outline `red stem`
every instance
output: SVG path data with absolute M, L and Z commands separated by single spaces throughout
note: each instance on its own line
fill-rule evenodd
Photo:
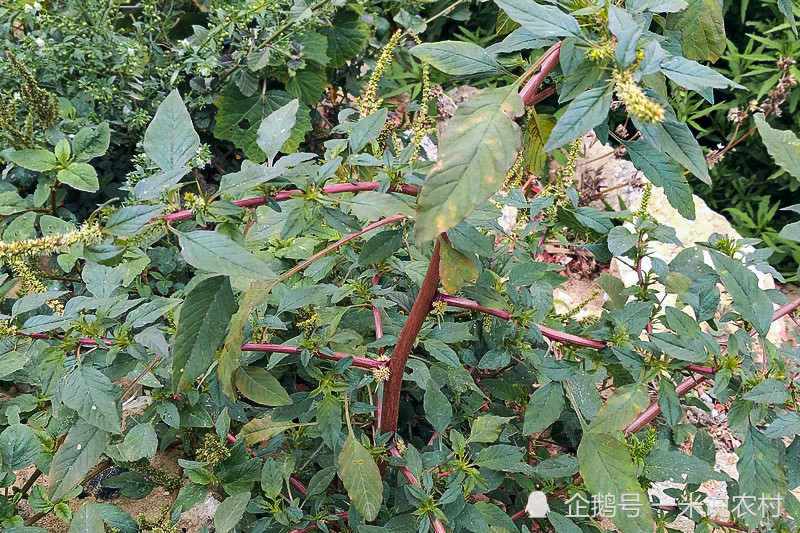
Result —
M 409 484 L 418 487 L 420 486 L 419 482 L 406 466 L 399 466 L 398 468 L 407 480 Z M 441 521 L 436 516 L 429 516 L 434 532 L 439 533 L 447 533 Z M 402 458 L 402 456 L 394 445 L 389 451 L 391 455 L 398 458 Z
M 540 70 L 532 76 L 520 92 L 520 96 L 526 106 L 530 106 L 542 100 L 554 92 L 555 87 L 548 89 L 549 93 L 543 97 L 544 92 L 539 94 L 539 88 L 558 63 L 560 56 L 561 40 L 548 49 L 541 58 Z
M 389 365 L 387 361 L 380 361 L 363 357 L 355 356 L 345 353 L 335 352 L 331 355 L 320 352 L 315 352 L 311 351 L 312 355 L 319 358 L 337 361 L 350 357 L 353 357 L 353 366 L 366 369 L 374 369 Z M 299 354 L 303 351 L 303 347 L 293 346 L 287 346 L 275 344 L 246 344 L 242 346 L 242 351 L 266 352 L 292 354 Z
M 432 307 L 432 303 L 436 296 L 439 283 L 440 240 L 437 239 L 425 278 L 407 319 L 400 334 L 392 354 L 389 365 L 390 373 L 389 380 L 384 384 L 383 407 L 380 429 L 382 433 L 390 432 L 394 433 L 397 429 L 398 418 L 403 376 L 407 361 L 424 321 Z

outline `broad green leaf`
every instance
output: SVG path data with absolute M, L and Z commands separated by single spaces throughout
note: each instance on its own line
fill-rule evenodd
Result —
M 550 478 L 557 478 L 571 476 L 578 472 L 579 468 L 578 461 L 576 457 L 566 454 L 560 454 L 551 459 L 540 460 L 532 467 L 531 472 L 541 477 Z
M 388 108 L 383 108 L 368 115 L 352 125 L 350 132 L 348 141 L 351 152 L 356 153 L 361 151 L 371 142 L 378 138 L 386 123 L 388 115 Z
M 369 28 L 360 18 L 358 14 L 346 9 L 340 9 L 329 25 L 324 25 L 317 31 L 327 38 L 327 55 L 330 59 L 329 67 L 337 68 L 343 66 L 346 62 L 354 57 L 363 50 L 370 33 Z
M 636 470 L 625 443 L 609 435 L 601 433 L 584 433 L 577 453 L 580 465 L 580 471 L 590 494 L 635 495 L 643 505 L 639 508 L 640 512 L 634 517 L 619 513 L 612 519 L 622 533 L 652 533 L 654 528 L 653 516 L 648 497 L 639 483 Z
M 670 333 L 652 333 L 650 336 L 651 341 L 666 354 L 671 357 L 684 361 L 695 363 L 700 363 L 708 360 L 708 356 L 706 352 L 705 346 L 702 341 L 685 336 L 681 336 Z
M 440 437 L 443 436 L 452 416 L 452 407 L 450 402 L 438 386 L 431 386 L 429 385 L 424 394 L 423 405 L 425 413 L 425 417 L 431 424 Z M 429 380 L 429 384 L 434 383 Z
M 12 317 L 30 311 L 34 310 L 42 306 L 49 300 L 57 299 L 67 293 L 67 291 L 47 291 L 42 293 L 27 294 L 16 301 L 13 305 L 11 311 Z
M 229 86 L 216 103 L 218 109 L 214 134 L 216 138 L 233 142 L 237 147 L 242 149 L 247 158 L 257 163 L 265 161 L 266 155 L 258 145 L 258 131 L 263 120 L 283 106 L 295 99 L 287 93 L 279 90 L 268 91 L 263 95 L 258 93 L 250 97 L 245 97 L 234 86 Z M 306 132 L 311 129 L 308 107 L 300 105 L 291 135 L 278 151 L 289 154 L 295 151 L 303 140 Z
M 739 457 L 737 464 L 739 476 L 740 494 L 756 495 L 766 498 L 784 498 L 788 485 L 787 477 L 784 470 L 779 464 L 779 456 L 776 443 L 772 442 L 758 429 L 751 425 L 749 425 L 743 444 L 735 451 Z M 759 524 L 760 515 L 752 515 L 744 512 L 741 518 L 752 528 Z
M 237 387 L 244 396 L 253 401 L 262 405 L 273 406 L 290 405 L 292 401 L 288 394 L 276 379 L 263 368 L 255 366 L 240 367 L 236 374 L 236 383 Z
M 611 85 L 587 90 L 573 100 L 555 125 L 543 150 L 549 152 L 575 140 L 602 123 L 607 118 L 612 99 L 613 91 Z
M 129 514 L 113 504 L 93 504 L 95 508 L 100 515 L 104 522 L 108 523 L 109 526 L 119 529 L 119 533 L 139 533 L 140 530 L 136 521 Z
M 228 323 L 236 308 L 236 304 L 229 279 L 223 276 L 215 276 L 201 281 L 188 294 L 181 310 L 175 341 L 173 347 L 173 359 L 172 382 L 173 392 L 179 392 L 185 389 L 208 368 L 212 361 L 217 349 L 224 338 Z
M 554 511 L 548 511 L 546 516 L 557 533 L 580 533 L 582 532 L 581 528 L 574 524 L 572 520 Z
M 681 215 L 690 220 L 695 220 L 695 209 L 692 191 L 683 173 L 682 167 L 674 160 L 665 154 L 657 150 L 646 141 L 622 141 L 629 155 L 634 166 L 644 173 L 645 177 L 654 185 L 663 188 L 669 202 Z
M 194 129 L 191 118 L 177 89 L 174 89 L 159 106 L 153 119 L 145 132 L 143 146 L 146 154 L 163 172 L 175 170 L 185 166 L 195 154 L 200 142 L 199 136 Z
M 781 13 L 785 16 L 791 27 L 796 37 L 798 36 L 798 32 L 796 22 L 793 11 L 793 0 L 777 0 L 777 6 Z
M 325 90 L 327 82 L 325 71 L 322 67 L 308 65 L 305 69 L 299 71 L 287 81 L 285 88 L 290 95 L 310 106 L 316 106 Z
M 483 414 L 473 421 L 471 427 L 470 435 L 467 440 L 467 443 L 491 443 L 496 441 L 500 434 L 503 428 L 511 418 L 488 414 Z
M 150 200 L 158 198 L 161 194 L 177 185 L 180 181 L 190 170 L 187 166 L 169 170 L 144 179 L 136 183 L 134 187 L 134 195 L 137 200 Z
M 158 441 L 156 433 L 153 427 L 150 423 L 141 423 L 130 430 L 126 435 L 122 443 L 115 446 L 124 461 L 129 462 L 134 462 L 143 459 L 150 459 L 156 454 L 158 446 Z
M 30 427 L 22 424 L 12 424 L 4 429 L 0 436 L 0 457 L 2 466 L 9 468 L 16 471 L 27 467 L 36 460 L 41 451 L 41 444 Z
M 769 426 L 765 431 L 765 435 L 771 439 L 779 438 L 788 436 L 792 436 L 800 434 L 800 414 L 793 411 L 787 411 L 771 422 Z
M 118 489 L 123 496 L 135 500 L 142 499 L 152 492 L 156 485 L 152 479 L 137 472 L 132 471 L 126 471 L 107 479 L 102 483 L 103 487 Z
M 494 57 L 481 47 L 474 43 L 459 41 L 441 41 L 430 43 L 423 43 L 414 47 L 410 50 L 411 54 L 424 61 L 446 74 L 457 76 L 486 75 L 495 75 L 500 73 L 504 70 Z
M 289 421 L 274 422 L 271 415 L 266 417 L 253 419 L 242 427 L 239 436 L 245 440 L 245 443 L 251 446 L 261 442 L 267 441 L 289 429 L 297 426 L 299 424 Z
M 0 215 L 5 216 L 13 214 L 24 210 L 27 206 L 27 204 L 23 198 L 15 191 L 5 191 L 0 193 Z
M 90 424 L 83 420 L 79 420 L 69 431 L 65 440 L 52 459 L 49 472 L 50 485 L 48 494 L 51 501 L 58 502 L 81 482 L 92 467 L 96 465 L 110 442 L 111 434 Z
M 660 149 L 685 167 L 700 180 L 707 184 L 711 183 L 707 164 L 701 148 L 686 124 L 674 119 L 674 114 L 668 111 L 667 118 L 661 123 L 655 123 L 653 127 Z
M 779 237 L 789 240 L 800 242 L 800 222 L 794 222 L 784 226 L 779 233 Z
M 525 159 L 525 163 L 529 170 L 534 176 L 543 177 L 547 167 L 547 155 L 544 150 L 544 146 L 547 142 L 553 129 L 557 123 L 557 119 L 552 115 L 540 114 L 534 114 L 528 121 L 528 126 L 523 139 L 523 154 Z
M 712 479 L 725 480 L 726 476 L 715 471 L 713 467 L 702 459 L 693 455 L 689 455 L 677 450 L 669 450 L 662 448 L 655 448 L 643 459 L 645 476 L 649 480 L 658 482 L 671 481 L 679 483 L 704 483 Z
M 593 433 L 609 433 L 621 430 L 628 426 L 648 405 L 649 399 L 646 387 L 638 382 L 621 387 L 608 398 L 588 427 L 586 432 Z
M 283 145 L 287 142 L 292 133 L 292 129 L 295 125 L 299 108 L 299 101 L 295 99 L 286 104 L 269 114 L 266 118 L 262 120 L 257 133 L 257 143 L 259 147 L 266 155 L 268 162 L 271 164 Z
M 383 485 L 380 472 L 369 451 L 361 445 L 352 433 L 350 432 L 338 457 L 339 472 L 346 491 L 355 509 L 359 511 L 366 521 L 373 521 L 378 515 L 382 502 Z
M 226 235 L 215 231 L 201 231 L 179 234 L 179 240 L 183 256 L 187 263 L 199 269 L 210 272 L 232 276 L 239 276 L 251 279 L 272 279 L 276 276 L 263 261 Z
M 59 181 L 75 189 L 90 192 L 96 192 L 99 188 L 99 183 L 95 169 L 87 163 L 72 163 L 66 168 L 59 171 L 57 175 Z
M 98 156 L 104 155 L 108 149 L 110 142 L 110 130 L 107 122 L 104 122 L 94 128 L 90 127 L 85 127 L 78 131 L 72 141 L 72 150 L 77 161 L 87 161 Z
M 675 385 L 668 379 L 662 377 L 659 383 L 658 400 L 658 404 L 668 424 L 673 426 L 679 423 L 683 417 L 684 413 L 680 403 L 680 400 L 677 394 Z
M 674 57 L 662 64 L 661 71 L 669 78 L 677 84 L 687 89 L 701 92 L 709 88 L 723 89 L 729 87 L 740 89 L 744 88 L 743 86 L 730 80 L 715 70 L 711 68 L 691 60 L 681 57 Z
M 136 205 L 124 207 L 114 212 L 109 218 L 104 228 L 105 232 L 110 235 L 119 236 L 129 235 L 135 233 L 149 221 L 160 214 L 166 206 L 162 204 L 154 205 Z
M 531 396 L 525 412 L 523 423 L 523 435 L 534 435 L 543 431 L 555 422 L 560 417 L 565 405 L 563 389 L 560 383 L 551 381 L 539 387 Z
M 227 497 L 219 506 L 214 515 L 214 525 L 216 533 L 228 533 L 241 521 L 248 503 L 249 503 L 252 495 L 248 492 L 243 492 Z
M 615 55 L 617 64 L 621 69 L 625 69 L 637 59 L 637 44 L 643 33 L 643 30 L 628 12 L 611 4 L 608 10 L 608 27 L 612 34 L 616 37 L 617 41 L 615 48 Z
M 21 369 L 28 363 L 29 358 L 24 352 L 13 350 L 3 353 L 0 357 L 0 379 L 4 378 Z
M 503 444 L 499 444 L 485 447 L 481 450 L 475 460 L 475 464 L 480 467 L 500 471 L 519 471 L 522 466 L 522 459 L 523 453 L 522 449 L 516 446 Z
M 459 107 L 442 137 L 439 148 L 439 159 L 428 176 L 420 192 L 415 230 L 418 246 L 429 241 L 458 224 L 469 216 L 474 210 L 502 187 L 507 173 L 513 164 L 521 145 L 519 128 L 510 117 L 520 116 L 523 111 L 522 102 L 515 88 L 511 86 L 497 89 L 486 89 Z
M 44 149 L 24 149 L 4 154 L 5 158 L 19 166 L 34 171 L 45 172 L 54 169 L 58 162 L 54 153 Z
M 621 256 L 636 246 L 638 241 L 638 235 L 633 233 L 624 226 L 615 226 L 608 232 L 607 243 L 609 251 L 616 256 Z
M 413 209 L 401 199 L 389 193 L 383 193 L 375 191 L 364 191 L 353 197 L 349 202 L 353 215 L 363 220 L 374 221 L 397 214 L 413 215 Z
M 711 253 L 711 258 L 724 286 L 733 299 L 733 306 L 741 315 L 744 319 L 751 323 L 762 336 L 766 336 L 772 322 L 773 310 L 772 302 L 766 292 L 759 288 L 757 276 L 739 262 L 719 253 Z
M 713 62 L 720 58 L 726 48 L 726 40 L 722 7 L 718 0 L 688 0 L 688 7 L 679 13 L 671 14 L 667 19 L 667 28 L 671 30 L 679 30 L 681 34 L 681 41 L 683 52 L 686 58 L 697 60 L 705 60 Z
M 335 449 L 338 443 L 342 425 L 342 408 L 340 400 L 331 394 L 325 394 L 322 400 L 317 403 L 316 414 L 317 425 L 325 442 L 331 449 Z
M 772 128 L 765 120 L 763 113 L 758 113 L 754 117 L 761 138 L 769 153 L 782 168 L 791 175 L 800 180 L 800 140 L 791 130 L 780 130 Z
M 390 257 L 403 246 L 404 242 L 402 232 L 398 230 L 388 230 L 377 234 L 371 238 L 362 246 L 358 261 L 359 265 L 363 266 L 367 266 L 378 263 Z
M 61 399 L 64 404 L 77 412 L 84 420 L 97 427 L 112 433 L 121 433 L 121 416 L 118 406 L 120 388 L 101 372 L 92 366 L 81 365 L 68 375 L 65 383 L 61 390 Z
M 442 284 L 446 291 L 450 294 L 456 294 L 464 284 L 475 281 L 479 274 L 478 268 L 473 259 L 461 253 L 449 244 L 442 240 L 440 250 L 441 256 L 441 260 L 439 264 L 439 273 Z
M 567 37 L 572 36 L 581 37 L 582 35 L 580 27 L 576 19 L 554 6 L 541 5 L 533 1 L 523 0 L 495 0 L 495 2 L 508 16 L 530 32 L 539 38 L 550 37 Z
M 105 529 L 103 520 L 98 511 L 94 503 L 84 503 L 74 515 L 69 529 L 69 533 L 104 533 Z
M 744 399 L 752 401 L 756 403 L 775 404 L 782 404 L 788 401 L 790 394 L 784 383 L 773 378 L 768 378 L 757 385 L 743 396 Z

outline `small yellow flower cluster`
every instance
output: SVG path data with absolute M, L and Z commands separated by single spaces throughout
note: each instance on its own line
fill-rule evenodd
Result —
M 650 217 L 648 210 L 652 192 L 652 183 L 648 182 L 645 187 L 645 189 L 641 203 L 640 208 L 635 214 L 636 218 L 643 219 Z
M 592 47 L 587 53 L 587 57 L 591 60 L 597 62 L 604 62 L 608 60 L 613 60 L 615 56 L 615 43 L 610 40 L 606 40 L 597 45 Z
M 388 381 L 390 377 L 390 370 L 388 366 L 383 366 L 372 369 L 373 376 L 377 384 L 378 383 L 382 383 Z
M 357 103 L 360 109 L 360 117 L 363 118 L 372 113 L 378 110 L 382 102 L 377 93 L 378 84 L 386 68 L 393 61 L 393 53 L 395 48 L 399 42 L 403 32 L 402 30 L 397 30 L 383 49 L 381 53 L 362 97 L 357 98 Z
M 401 438 L 397 437 L 395 446 L 400 454 L 403 455 L 407 448 L 407 446 L 403 440 Z
M 15 278 L 19 280 L 18 294 L 37 294 L 46 292 L 47 289 L 28 264 L 22 257 L 14 257 L 6 260 L 6 264 L 10 267 Z M 49 300 L 45 303 L 56 313 L 59 314 L 63 313 L 64 305 L 60 302 L 56 300 Z
M 663 121 L 665 117 L 665 112 L 662 105 L 652 100 L 646 95 L 641 87 L 635 82 L 632 74 L 627 71 L 616 71 L 613 77 L 615 84 L 615 91 L 626 107 L 629 114 L 635 118 L 643 122 L 654 123 L 658 123 Z
M 0 261 L 7 262 L 11 259 L 23 256 L 30 257 L 68 249 L 72 245 L 81 242 L 85 244 L 93 244 L 101 242 L 103 237 L 101 227 L 96 224 L 86 224 L 78 230 L 60 235 L 54 235 L 14 242 L 0 242 Z

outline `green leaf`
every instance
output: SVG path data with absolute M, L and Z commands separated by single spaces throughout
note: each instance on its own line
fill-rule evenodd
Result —
M 69 533 L 104 533 L 105 529 L 103 520 L 94 503 L 84 503 L 74 515 L 69 529 Z
M 573 456 L 565 454 L 560 454 L 551 459 L 541 460 L 534 466 L 532 467 L 531 472 L 538 476 L 546 478 L 556 478 L 572 476 L 579 471 L 578 459 Z
M 495 415 L 487 414 L 483 414 L 473 421 L 472 424 L 469 438 L 467 439 L 467 443 L 491 443 L 496 441 L 505 425 L 511 420 L 511 417 L 502 417 Z
M 50 465 L 49 476 L 50 482 L 48 496 L 51 501 L 58 502 L 81 482 L 92 467 L 96 465 L 109 443 L 111 434 L 90 424 L 83 420 L 78 420 L 76 424 L 70 429 L 65 440 L 54 456 Z
M 675 120 L 668 111 L 668 118 L 661 123 L 655 123 L 653 127 L 660 149 L 685 167 L 703 182 L 710 185 L 711 181 L 708 172 L 708 166 L 700 146 L 686 124 Z
M 582 37 L 581 29 L 576 19 L 554 6 L 548 6 L 525 0 L 495 0 L 496 4 L 512 19 L 520 24 L 527 30 L 539 38 L 550 37 L 567 37 L 571 36 Z
M 210 272 L 232 276 L 239 276 L 251 279 L 272 279 L 276 276 L 263 261 L 227 236 L 216 231 L 194 231 L 179 234 L 179 240 L 183 256 L 187 263 L 199 269 Z
M 15 471 L 22 469 L 27 467 L 35 461 L 41 452 L 41 446 L 32 429 L 25 425 L 21 424 L 12 424 L 4 429 L 0 436 L 0 464 L 5 467 Z
M 478 268 L 473 259 L 463 254 L 442 240 L 440 248 L 441 258 L 439 265 L 439 273 L 442 284 L 446 291 L 450 294 L 456 294 L 464 284 L 475 281 L 479 274 Z
M 708 356 L 706 352 L 705 346 L 702 341 L 685 336 L 680 336 L 670 333 L 654 333 L 650 335 L 651 341 L 666 354 L 671 357 L 684 361 L 696 363 L 704 362 L 708 360 Z
M 643 30 L 628 12 L 613 5 L 610 5 L 608 11 L 608 27 L 612 34 L 618 39 L 615 48 L 615 55 L 617 64 L 621 69 L 625 69 L 637 59 L 637 48 L 638 42 L 643 33 Z
M 382 502 L 383 485 L 380 472 L 369 451 L 360 444 L 351 432 L 350 432 L 338 457 L 339 473 L 345 488 L 353 506 L 364 517 L 365 521 L 371 521 L 377 518 Z
M 200 143 L 200 139 L 193 126 L 191 118 L 177 89 L 174 89 L 159 106 L 153 119 L 147 129 L 144 136 L 143 145 L 146 155 L 163 171 L 175 170 L 185 166 L 196 153 Z
M 424 394 L 423 405 L 426 418 L 431 424 L 440 437 L 445 435 L 445 431 L 450 422 L 452 415 L 452 407 L 447 397 L 443 394 L 438 386 L 431 386 L 435 383 L 429 380 L 429 384 Z
M 726 476 L 715 471 L 713 467 L 699 457 L 688 455 L 677 450 L 669 450 L 661 448 L 655 448 L 643 459 L 644 465 L 644 473 L 648 480 L 659 482 L 672 481 L 679 483 L 704 483 L 712 479 L 725 480 Z
M 743 396 L 744 399 L 752 401 L 756 403 L 773 404 L 782 404 L 788 401 L 790 395 L 785 383 L 769 377 L 757 385 Z
M 469 216 L 474 210 L 502 187 L 507 173 L 513 164 L 521 145 L 519 128 L 510 117 L 519 116 L 523 111 L 522 102 L 514 86 L 497 89 L 486 89 L 459 107 L 442 137 L 439 148 L 439 159 L 428 176 L 420 192 L 418 204 L 418 219 L 415 227 L 416 241 L 420 245 L 435 238 L 441 233 L 454 227 Z
M 798 32 L 796 22 L 793 11 L 793 4 L 792 0 L 777 0 L 777 6 L 781 13 L 785 16 L 791 27 L 796 37 L 798 36 Z
M 654 526 L 652 512 L 648 498 L 638 481 L 636 469 L 630 457 L 626 444 L 609 435 L 601 433 L 584 433 L 577 453 L 580 465 L 580 470 L 590 494 L 618 494 L 635 495 L 642 504 L 636 517 L 620 513 L 612 519 L 622 533 L 652 533 Z
M 658 400 L 658 404 L 668 424 L 673 426 L 679 423 L 683 417 L 684 413 L 677 394 L 675 385 L 668 379 L 662 377 L 659 383 Z
M 378 138 L 386 123 L 388 115 L 388 108 L 383 108 L 368 115 L 357 122 L 350 127 L 349 144 L 350 150 L 354 153 L 360 152 L 372 141 Z
M 609 251 L 616 256 L 621 256 L 636 246 L 639 238 L 637 234 L 631 233 L 628 229 L 623 226 L 615 226 L 609 231 L 607 239 L 608 247 Z
M 677 56 L 663 63 L 660 70 L 675 83 L 687 89 L 702 92 L 707 89 L 711 88 L 722 89 L 729 87 L 740 89 L 744 88 L 743 86 L 730 80 L 715 70 L 711 68 L 691 60 Z
M 214 134 L 217 139 L 230 141 L 243 150 L 245 156 L 254 162 L 261 163 L 266 159 L 266 155 L 258 145 L 258 131 L 263 119 L 295 99 L 286 92 L 276 90 L 268 91 L 263 95 L 259 93 L 246 98 L 233 86 L 229 86 L 216 103 L 218 109 Z M 296 151 L 305 136 L 305 132 L 311 129 L 308 107 L 301 106 L 296 115 L 296 120 L 290 136 L 279 151 L 289 154 Z
M 167 207 L 163 204 L 157 204 L 155 205 L 136 205 L 124 207 L 114 212 L 109 218 L 104 229 L 109 235 L 120 236 L 131 235 L 137 231 L 153 218 L 157 216 Z
M 738 261 L 718 253 L 711 253 L 711 258 L 724 286 L 733 299 L 733 306 L 741 315 L 744 319 L 751 323 L 762 336 L 766 336 L 772 323 L 773 309 L 772 302 L 766 292 L 759 288 L 757 276 Z
M 273 406 L 290 405 L 292 401 L 288 394 L 276 379 L 263 368 L 255 366 L 240 367 L 236 374 L 236 383 L 237 387 L 244 396 L 253 401 L 262 405 Z
M 546 516 L 557 533 L 581 533 L 582 531 L 572 520 L 554 511 L 548 511 Z
M 763 113 L 757 113 L 754 116 L 757 127 L 763 142 L 769 153 L 782 168 L 791 175 L 800 180 L 800 140 L 791 130 L 778 130 L 771 127 L 766 121 Z
M 95 128 L 89 127 L 85 127 L 78 131 L 72 141 L 72 150 L 77 161 L 87 161 L 91 159 L 105 154 L 108 149 L 110 142 L 110 132 L 108 122 L 103 122 Z
M 544 146 L 550 137 L 551 133 L 557 122 L 556 116 L 544 114 L 534 114 L 528 122 L 528 126 L 523 139 L 523 153 L 525 160 L 525 164 L 530 172 L 535 176 L 543 176 L 547 168 L 547 155 L 544 150 Z
M 289 429 L 298 426 L 293 422 L 273 422 L 272 415 L 262 418 L 257 418 L 252 420 L 243 426 L 239 435 L 244 439 L 246 444 L 251 446 L 261 442 L 267 441 Z
M 57 175 L 59 181 L 75 189 L 90 192 L 96 192 L 99 188 L 99 183 L 95 169 L 87 163 L 72 163 L 66 168 L 59 171 Z
M 481 450 L 475 460 L 475 464 L 480 467 L 500 471 L 519 471 L 522 464 L 523 451 L 518 446 L 500 444 L 485 447 Z
M 363 220 L 374 221 L 397 214 L 413 215 L 413 209 L 401 199 L 389 193 L 383 193 L 375 191 L 364 191 L 353 197 L 349 202 L 353 215 Z
M 587 428 L 587 433 L 609 433 L 621 430 L 628 426 L 649 404 L 649 399 L 647 388 L 639 383 L 633 383 L 619 388 L 614 394 L 610 396 Z
M 248 492 L 243 492 L 227 498 L 220 504 L 214 516 L 214 525 L 216 533 L 228 533 L 241 521 L 248 503 L 250 502 L 251 494 Z
M 0 215 L 5 216 L 20 212 L 26 209 L 27 204 L 19 194 L 15 191 L 8 191 L 0 192 Z
M 657 150 L 646 141 L 623 141 L 633 164 L 638 170 L 642 171 L 647 179 L 656 186 L 663 188 L 669 202 L 681 215 L 690 220 L 695 220 L 695 209 L 692 191 L 683 173 L 683 168 L 674 160 L 665 154 Z
M 269 114 L 261 123 L 257 132 L 257 143 L 259 147 L 266 155 L 267 159 L 271 165 L 275 157 L 278 153 L 283 145 L 289 140 L 296 122 L 299 108 L 299 101 L 295 99 L 286 104 Z
M 188 294 L 181 310 L 175 341 L 173 347 L 173 359 L 172 382 L 173 392 L 179 392 L 185 389 L 208 368 L 212 361 L 217 349 L 224 338 L 228 323 L 235 310 L 236 305 L 229 279 L 223 276 L 215 276 L 201 281 Z
M 335 449 L 338 443 L 342 425 L 342 408 L 340 400 L 331 394 L 325 394 L 322 400 L 317 403 L 316 414 L 317 424 L 324 441 L 331 449 Z
M 54 153 L 44 149 L 27 149 L 10 152 L 3 155 L 5 158 L 19 166 L 34 171 L 45 172 L 54 169 L 58 163 Z
M 459 41 L 440 41 L 431 43 L 423 43 L 414 47 L 410 50 L 411 54 L 447 74 L 455 76 L 486 75 L 494 75 L 499 74 L 504 70 L 496 59 L 480 46 L 474 43 Z
M 137 200 L 151 200 L 157 198 L 164 192 L 178 184 L 183 177 L 191 170 L 187 166 L 163 172 L 137 182 L 134 188 L 134 195 Z
M 612 99 L 613 91 L 611 85 L 590 89 L 582 93 L 572 101 L 556 124 L 543 150 L 549 152 L 575 140 L 602 123 L 607 118 Z
M 793 411 L 787 411 L 770 423 L 769 427 L 765 430 L 765 434 L 768 438 L 773 439 L 800 434 L 800 414 Z
M 539 387 L 531 396 L 525 412 L 523 424 L 523 435 L 534 435 L 543 431 L 555 422 L 560 417 L 565 405 L 563 389 L 560 383 L 551 381 Z
M 667 19 L 667 28 L 671 30 L 679 30 L 681 34 L 681 44 L 685 58 L 697 60 L 705 60 L 713 62 L 720 58 L 726 48 L 726 40 L 722 7 L 717 0 L 688 0 L 688 8 L 678 13 L 670 15 Z
M 86 421 L 99 428 L 112 433 L 121 433 L 121 416 L 118 406 L 118 400 L 120 396 L 120 388 L 101 372 L 92 366 L 81 365 L 68 375 L 65 383 L 61 390 L 61 398 L 64 404 L 77 412 Z
M 150 494 L 156 485 L 154 481 L 140 473 L 133 471 L 126 471 L 103 481 L 103 487 L 118 489 L 122 495 L 128 498 L 136 500 L 143 498 Z
M 143 459 L 150 459 L 156 454 L 158 446 L 158 440 L 153 426 L 149 423 L 142 423 L 129 430 L 122 443 L 115 446 L 124 461 L 129 462 L 134 462 Z
M 317 31 L 327 38 L 327 55 L 330 59 L 329 66 L 335 68 L 343 66 L 345 62 L 351 59 L 364 49 L 370 33 L 369 28 L 360 18 L 358 14 L 342 8 L 329 24 L 323 26 Z
M 93 504 L 103 520 L 111 527 L 119 529 L 119 533 L 139 533 L 139 528 L 137 523 L 129 514 L 113 504 Z
M 788 481 L 785 471 L 779 464 L 778 450 L 775 443 L 771 442 L 762 432 L 750 425 L 743 443 L 736 451 L 739 458 L 737 465 L 739 476 L 740 494 L 756 495 L 766 498 L 784 497 L 788 486 Z M 742 519 L 753 529 L 759 522 L 760 516 L 743 513 Z
M 376 264 L 390 257 L 403 246 L 404 241 L 402 231 L 398 230 L 388 230 L 379 233 L 367 241 L 362 247 L 358 262 L 359 266 L 368 266 L 372 264 Z

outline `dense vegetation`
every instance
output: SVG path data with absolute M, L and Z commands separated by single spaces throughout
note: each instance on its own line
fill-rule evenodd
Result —
M 665 531 L 686 515 L 699 533 L 712 529 L 794 531 L 800 522 L 800 452 L 797 373 L 800 349 L 767 338 L 772 322 L 794 316 L 800 300 L 759 288 L 755 270 L 795 279 L 800 206 L 772 196 L 796 191 L 800 173 L 800 141 L 796 136 L 796 10 L 789 0 L 722 5 L 716 0 L 629 0 L 625 2 L 504 0 L 155 2 L 21 1 L 0 8 L 5 59 L 0 66 L 0 218 L 0 391 L 0 530 L 37 533 L 39 519 L 53 512 L 75 532 L 175 532 L 180 515 L 213 494 L 222 501 L 214 519 L 215 531 L 476 532 L 603 531 L 595 517 L 604 513 L 621 532 Z M 586 206 L 574 180 L 582 136 L 590 132 L 622 153 L 648 180 L 640 208 Z M 568 279 L 544 251 L 549 242 L 560 242 L 604 262 L 616 258 L 638 273 L 632 287 L 606 274 L 601 285 L 609 297 L 600 316 L 555 312 L 553 291 Z M 683 243 L 651 214 L 650 197 L 655 186 L 686 219 L 694 220 L 693 186 L 747 229 L 744 241 L 717 234 L 700 243 Z M 727 414 L 727 428 L 738 441 L 737 480 L 716 469 L 716 444 L 702 421 L 686 422 L 685 407 L 707 408 L 694 392 L 700 386 Z M 75 500 L 85 487 L 111 464 L 124 470 L 102 482 L 131 499 L 166 490 L 163 512 L 134 518 L 119 506 Z M 709 512 L 710 499 L 700 485 L 710 480 L 726 482 L 725 517 Z M 151 466 L 154 455 L 180 448 L 179 477 Z M 465 84 L 479 88 L 447 118 L 448 91 Z M 551 510 L 530 518 L 525 509 L 532 491 L 544 492 Z M 647 489 L 671 479 L 684 482 L 665 491 L 677 504 L 651 499 Z M 675 259 L 652 256 L 651 242 L 685 245 Z M 757 33 L 727 41 L 724 22 L 732 18 Z M 517 208 L 510 226 L 500 223 L 506 206 Z M 575 499 L 584 499 L 592 512 L 574 514 Z

